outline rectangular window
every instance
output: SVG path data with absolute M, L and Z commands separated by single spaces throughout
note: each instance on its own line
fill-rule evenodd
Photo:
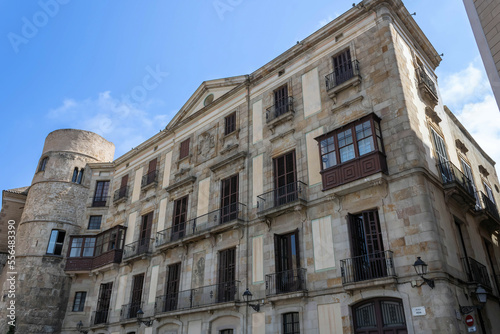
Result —
M 175 201 L 174 206 L 174 212 L 172 224 L 171 241 L 180 240 L 185 234 L 186 225 L 187 221 L 187 215 L 188 195 L 182 198 Z
M 115 200 L 123 198 L 127 196 L 128 187 L 127 189 L 128 182 L 129 176 L 128 174 L 126 175 L 125 175 L 121 178 L 120 187 L 118 190 L 118 194 L 116 195 L 115 196 Z
M 353 77 L 354 74 L 353 69 L 351 57 L 349 48 L 333 58 L 333 63 L 335 79 L 335 85 L 339 85 L 344 82 Z
M 137 311 L 141 308 L 143 288 L 144 278 L 144 274 L 141 274 L 133 276 L 133 281 L 131 297 L 131 302 L 129 310 L 128 318 L 135 318 L 137 315 Z
M 188 156 L 189 154 L 190 138 L 187 138 L 187 139 L 182 142 L 181 141 L 180 148 L 180 152 L 179 159 L 182 159 Z
M 235 254 L 236 248 L 231 248 L 219 252 L 219 259 L 218 282 L 218 302 L 234 301 L 236 292 L 235 279 L 235 271 L 236 267 L 235 264 L 236 263 Z
M 143 187 L 152 183 L 156 181 L 157 179 L 157 157 L 149 162 L 148 171 L 147 169 L 147 174 L 143 176 L 142 185 Z
M 295 151 L 293 151 L 273 159 L 275 183 L 275 206 L 282 205 L 296 200 L 298 196 L 297 189 L 297 184 L 295 160 Z
M 274 117 L 277 117 L 288 112 L 289 110 L 289 106 L 288 87 L 285 83 L 285 85 L 279 88 L 274 91 L 274 103 L 275 111 L 274 109 L 275 114 Z
M 322 165 L 322 171 L 335 166 L 365 155 L 372 152 L 377 151 L 383 152 L 383 148 L 379 120 L 370 115 L 358 121 L 347 125 L 340 128 L 318 138 Z
M 496 203 L 491 187 L 487 186 L 489 185 L 483 182 L 484 187 L 486 192 L 486 194 L 490 201 L 494 204 L 496 204 Z
M 275 262 L 276 273 L 273 281 L 269 282 L 271 290 L 275 290 L 276 294 L 291 292 L 300 290 L 304 287 L 299 273 L 300 263 L 300 258 L 298 230 L 294 231 L 294 232 L 282 235 L 274 234 Z
M 125 228 L 121 227 L 122 226 L 118 226 L 103 232 L 99 234 L 96 238 L 95 256 L 98 256 L 102 254 L 115 249 L 119 250 L 123 249 L 124 239 L 124 234 Z
M 221 181 L 221 223 L 226 223 L 238 218 L 238 175 L 234 175 L 230 177 Z
M 52 230 L 51 233 L 47 250 L 46 254 L 57 255 L 61 255 L 64 242 L 65 235 L 65 231 L 61 230 Z
M 289 312 L 291 313 L 287 313 L 283 314 L 283 333 L 286 334 L 300 334 L 299 313 L 297 312 Z
M 147 214 L 142 216 L 141 224 L 140 228 L 139 237 L 138 254 L 140 254 L 147 253 L 149 250 L 151 231 L 153 216 L 153 212 L 151 212 Z
M 105 283 L 100 285 L 99 297 L 98 298 L 96 311 L 94 320 L 94 324 L 100 324 L 108 322 L 108 317 L 110 310 L 110 304 L 112 292 L 113 283 L 111 282 L 109 283 Z
M 39 165 L 38 172 L 44 171 L 45 170 L 48 159 L 48 157 L 44 157 L 40 162 Z
M 88 229 L 100 229 L 101 226 L 102 216 L 90 216 L 89 220 Z
M 86 292 L 76 292 L 75 295 L 72 311 L 75 312 L 83 312 L 84 310 L 85 301 L 86 297 Z
M 166 288 L 166 295 L 164 308 L 163 310 L 164 312 L 176 310 L 177 309 L 179 289 L 180 283 L 180 275 L 181 263 L 176 263 L 168 266 L 168 274 Z
M 352 258 L 348 264 L 348 271 L 354 275 L 354 280 L 359 281 L 383 277 L 387 277 L 387 266 L 378 214 L 378 210 L 368 210 L 358 214 L 349 214 L 349 229 Z
M 109 181 L 97 181 L 96 184 L 95 192 L 92 206 L 95 207 L 103 207 L 107 205 L 107 199 L 109 188 Z
M 225 117 L 225 130 L 224 134 L 227 135 L 235 131 L 236 129 L 236 112 L 234 112 L 229 115 Z
M 94 255 L 95 244 L 96 238 L 88 236 L 86 237 L 72 237 L 70 243 L 70 252 L 69 257 L 93 257 Z
M 468 186 L 471 193 L 473 193 L 476 200 L 476 209 L 481 209 L 480 198 L 476 190 L 476 188 L 472 173 L 472 170 L 470 166 L 464 159 L 460 158 L 462 169 L 469 182 L 466 186 Z

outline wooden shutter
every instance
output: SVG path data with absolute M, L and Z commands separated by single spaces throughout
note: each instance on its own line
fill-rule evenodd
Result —
M 238 175 L 234 175 L 230 177 L 221 181 L 221 223 L 225 223 L 233 220 L 238 217 Z
M 121 179 L 121 183 L 120 187 L 121 189 L 126 187 L 128 183 L 129 174 L 128 176 L 128 174 L 124 176 Z
M 276 117 L 287 112 L 288 112 L 288 89 L 287 85 L 285 85 L 281 87 L 274 91 L 275 107 L 275 115 Z
M 182 142 L 181 141 L 180 148 L 180 152 L 179 159 L 182 159 L 188 156 L 189 154 L 189 152 L 190 138 L 187 138 L 187 139 Z
M 150 173 L 156 171 L 157 167 L 157 158 L 154 159 L 149 162 L 148 173 Z
M 180 283 L 180 275 L 181 263 L 176 263 L 168 266 L 168 275 L 166 287 L 166 295 L 164 309 L 163 311 L 171 311 L 177 309 L 178 296 Z

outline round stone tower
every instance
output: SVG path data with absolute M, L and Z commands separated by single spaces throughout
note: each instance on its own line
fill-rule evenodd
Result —
M 18 228 L 16 240 L 16 264 L 18 275 L 16 298 L 16 314 L 17 318 L 16 333 L 59 333 L 67 306 L 70 284 L 70 279 L 64 272 L 65 261 L 70 235 L 79 233 L 87 224 L 84 220 L 86 203 L 91 194 L 90 183 L 90 171 L 85 169 L 86 163 L 109 162 L 113 160 L 115 145 L 93 132 L 71 129 L 64 129 L 51 132 L 46 138 L 42 154 L 28 194 L 22 217 Z

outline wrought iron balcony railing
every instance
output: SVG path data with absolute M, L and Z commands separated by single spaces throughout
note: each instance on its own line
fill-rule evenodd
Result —
M 159 171 L 155 170 L 153 171 L 152 171 L 143 176 L 141 182 L 141 188 L 143 188 L 147 186 L 157 182 L 158 180 L 158 172 Z
M 470 257 L 464 257 L 462 259 L 466 274 L 469 282 L 473 282 L 482 285 L 482 286 L 491 290 L 492 288 L 491 282 L 488 274 L 487 267 L 474 259 Z
M 122 199 L 124 199 L 128 198 L 129 187 L 127 186 L 120 188 L 114 192 L 113 201 L 116 202 Z
M 107 324 L 109 323 L 109 318 L 111 311 L 110 309 L 107 309 L 103 310 L 98 310 L 93 312 L 91 322 L 92 325 Z
M 486 211 L 499 220 L 500 220 L 500 217 L 497 206 L 496 205 L 488 196 L 481 191 L 480 192 L 481 198 L 484 208 L 485 212 Z
M 121 321 L 129 319 L 132 319 L 137 317 L 137 312 L 141 309 L 142 303 L 140 302 L 131 302 L 133 303 L 126 304 L 122 306 L 120 314 L 120 319 Z
M 437 167 L 441 175 L 442 180 L 444 185 L 448 184 L 455 183 L 471 196 L 475 198 L 475 192 L 473 184 L 471 180 L 457 167 L 449 161 L 447 162 L 437 164 Z
M 198 288 L 170 293 L 156 298 L 155 310 L 155 314 L 157 314 L 207 306 L 221 303 L 237 301 L 239 300 L 239 281 L 231 281 L 213 285 L 200 287 Z
M 434 95 L 437 99 L 437 92 L 435 84 L 422 67 L 418 67 L 420 68 L 417 68 L 417 78 L 419 85 L 422 84 L 426 86 Z
M 300 200 L 307 201 L 307 185 L 300 181 L 295 181 L 297 182 L 290 183 L 277 189 L 271 191 L 257 196 L 257 203 L 258 213 L 261 213 L 270 209 L 274 208 L 290 203 Z
M 241 203 L 234 203 L 217 210 L 216 210 L 204 215 L 195 218 L 166 229 L 157 233 L 156 242 L 156 247 L 175 241 L 192 236 L 207 232 L 221 225 L 226 224 L 235 220 L 243 220 L 243 217 L 245 205 Z
M 395 272 L 393 260 L 393 251 L 383 251 L 351 258 L 340 260 L 342 283 L 346 284 L 380 278 L 395 276 Z
M 338 86 L 352 78 L 359 75 L 359 62 L 356 60 L 354 60 L 344 66 L 325 76 L 326 86 L 327 91 L 332 89 Z
M 145 238 L 124 246 L 123 257 L 124 260 L 127 259 L 137 256 L 144 255 L 148 254 L 152 252 L 151 248 L 153 243 L 153 239 L 149 238 Z
M 266 122 L 268 123 L 272 121 L 280 116 L 285 114 L 289 112 L 294 113 L 293 101 L 293 97 L 289 96 L 280 100 L 275 101 L 274 105 L 266 109 Z
M 108 206 L 109 196 L 96 196 L 92 197 L 92 202 L 91 206 L 94 207 L 104 207 Z
M 266 275 L 265 279 L 266 289 L 266 295 L 268 296 L 286 293 L 304 291 L 306 290 L 306 268 L 297 268 L 299 269 L 294 269 L 280 272 L 272 274 Z

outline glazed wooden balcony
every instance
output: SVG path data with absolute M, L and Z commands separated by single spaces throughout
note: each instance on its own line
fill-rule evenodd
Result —
M 199 239 L 205 239 L 208 234 L 219 233 L 233 228 L 245 219 L 245 212 L 246 206 L 241 203 L 234 203 L 225 207 L 213 211 L 185 222 L 156 233 L 156 249 L 164 249 L 174 247 L 183 242 L 193 242 Z

